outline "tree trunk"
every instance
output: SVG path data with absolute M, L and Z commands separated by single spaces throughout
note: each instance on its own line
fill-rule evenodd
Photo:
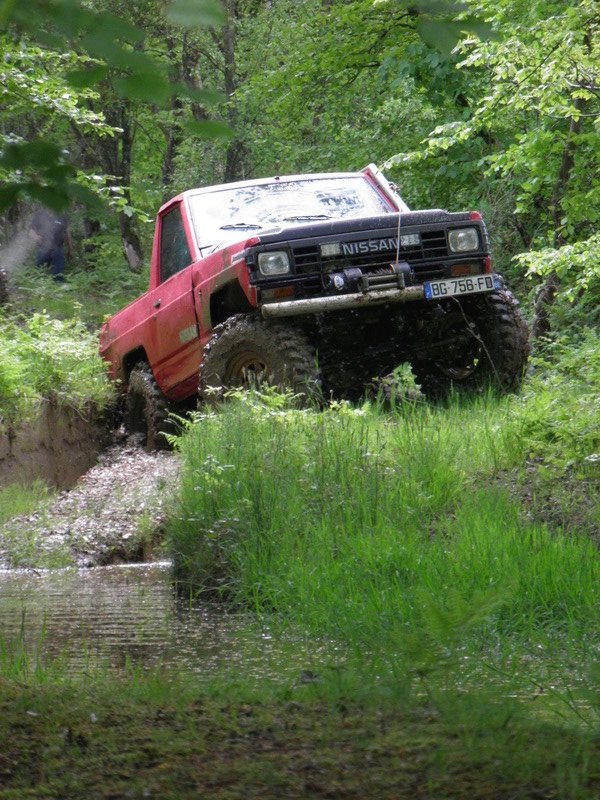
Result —
M 235 99 L 235 93 L 237 86 L 235 51 L 235 28 L 237 20 L 238 10 L 237 0 L 227 0 L 227 20 L 222 29 L 222 52 L 224 60 L 224 84 L 227 106 L 227 120 L 230 127 L 235 132 L 238 114 Z M 243 143 L 236 136 L 229 142 L 226 152 L 224 182 L 232 182 L 243 178 L 242 159 L 244 149 Z
M 581 115 L 585 106 L 585 100 L 578 96 L 574 101 L 574 107 L 580 113 L 576 116 L 571 117 L 568 135 L 564 145 L 559 169 L 556 181 L 554 185 L 551 200 L 551 211 L 554 229 L 554 247 L 558 249 L 564 244 L 564 237 L 562 231 L 562 213 L 561 201 L 565 193 L 570 176 L 573 169 L 576 150 L 576 138 L 581 130 Z M 531 339 L 535 340 L 549 333 L 550 329 L 550 308 L 556 298 L 560 284 L 560 279 L 554 270 L 547 275 L 545 282 L 538 290 L 534 305 L 534 315 L 531 328 Z
M 113 97 L 114 105 L 105 105 L 105 115 L 108 123 L 122 131 L 120 136 L 106 136 L 98 138 L 85 136 L 82 140 L 90 157 L 96 161 L 99 154 L 103 173 L 113 177 L 115 185 L 121 187 L 127 206 L 131 203 L 130 189 L 132 149 L 133 143 L 132 122 L 133 116 L 130 102 L 123 100 L 115 101 Z M 142 246 L 133 218 L 121 210 L 118 215 L 119 226 L 125 257 L 132 271 L 140 271 L 142 262 Z

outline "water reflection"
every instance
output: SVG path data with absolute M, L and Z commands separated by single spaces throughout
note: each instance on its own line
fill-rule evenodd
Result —
M 224 669 L 251 677 L 283 677 L 288 679 L 319 657 L 318 648 L 289 641 L 257 629 L 246 616 L 225 613 L 221 607 L 207 604 L 189 604 L 176 597 L 171 580 L 171 569 L 168 562 L 81 570 L 51 570 L 40 572 L 0 572 L 0 638 L 6 642 L 18 638 L 21 632 L 29 652 L 37 651 L 52 658 L 61 657 L 74 669 L 83 670 L 100 665 L 112 669 L 120 668 L 130 661 L 145 667 L 174 666 L 211 677 Z M 293 661 L 289 658 L 292 648 L 295 655 Z

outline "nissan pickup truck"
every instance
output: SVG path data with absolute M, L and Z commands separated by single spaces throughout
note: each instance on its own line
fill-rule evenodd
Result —
M 145 434 L 148 447 L 160 446 L 162 433 L 168 429 L 169 412 L 199 397 L 200 402 L 217 402 L 229 388 L 267 384 L 290 388 L 296 395 L 359 399 L 374 382 L 408 362 L 425 397 L 440 398 L 452 391 L 471 392 L 492 383 L 505 392 L 519 387 L 528 355 L 528 328 L 516 299 L 492 270 L 486 225 L 477 211 L 410 210 L 375 164 L 360 171 L 274 177 L 186 190 L 161 207 L 156 218 L 148 291 L 106 320 L 100 332 L 100 350 L 112 377 L 126 393 L 126 425 Z

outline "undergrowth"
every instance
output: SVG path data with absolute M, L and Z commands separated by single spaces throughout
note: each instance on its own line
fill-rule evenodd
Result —
M 60 321 L 40 312 L 28 317 L 19 317 L 0 313 L 0 345 L 2 352 L 0 359 L 0 429 L 4 430 L 35 414 L 40 402 L 49 401 L 58 406 L 66 406 L 82 411 L 105 408 L 113 398 L 114 389 L 107 380 L 105 368 L 98 354 L 97 338 L 88 332 L 81 321 L 74 319 Z
M 147 290 L 148 284 L 148 270 L 134 274 L 128 267 L 123 257 L 121 245 L 109 237 L 97 237 L 95 257 L 88 256 L 86 262 L 81 264 L 67 264 L 65 271 L 65 283 L 56 283 L 46 271 L 30 264 L 22 265 L 10 275 L 11 290 L 15 295 L 16 304 L 21 312 L 27 314 L 43 313 L 56 318 L 81 320 L 89 330 L 97 330 L 105 317 L 113 313 Z M 96 261 L 102 266 L 95 267 Z
M 46 484 L 42 480 L 37 480 L 29 484 L 17 483 L 12 483 L 7 486 L 0 487 L 0 526 L 2 526 L 9 520 L 19 514 L 26 514 L 30 513 L 44 505 L 51 493 Z
M 534 469 L 542 487 L 547 475 L 570 474 L 571 480 L 597 486 L 596 455 L 599 451 L 600 410 L 595 376 L 600 350 L 597 334 L 589 331 L 578 345 L 555 350 L 553 362 L 539 358 L 521 396 L 476 398 L 436 408 L 417 401 L 405 402 L 389 413 L 367 402 L 361 409 L 338 403 L 323 411 L 292 409 L 284 395 L 234 393 L 218 411 L 201 412 L 175 444 L 183 456 L 179 513 L 168 525 L 177 579 L 201 593 L 217 595 L 266 617 L 339 643 L 347 658 L 378 694 L 398 681 L 427 686 L 493 686 L 530 695 L 539 684 L 554 704 L 577 716 L 597 684 L 589 672 L 593 657 L 589 644 L 600 635 L 600 557 L 583 524 L 557 526 L 535 514 L 520 494 Z M 549 687 L 576 686 L 576 703 Z M 589 498 L 591 511 L 599 513 L 598 491 Z M 596 719 L 598 705 L 594 700 L 591 718 Z
M 575 345 L 563 343 L 537 358 L 520 397 L 482 397 L 435 408 L 416 400 L 400 402 L 391 412 L 370 403 L 358 408 L 342 403 L 321 411 L 293 409 L 286 395 L 234 393 L 218 410 L 199 413 L 175 442 L 183 457 L 179 505 L 168 526 L 178 585 L 252 609 L 259 624 L 267 620 L 270 637 L 286 626 L 317 644 L 314 660 L 298 679 L 281 684 L 250 680 L 239 666 L 207 685 L 190 674 L 150 673 L 127 663 L 118 674 L 70 676 L 64 667 L 44 661 L 41 643 L 33 655 L 18 642 L 0 642 L 0 796 L 13 797 L 113 796 L 218 797 L 344 796 L 465 798 L 597 797 L 600 703 L 598 661 L 600 562 L 597 549 L 577 514 L 561 527 L 539 518 L 520 492 L 535 471 L 543 488 L 569 480 L 586 488 L 597 486 L 596 460 L 600 414 L 597 395 L 598 337 L 589 331 Z M 588 499 L 597 512 L 597 490 Z

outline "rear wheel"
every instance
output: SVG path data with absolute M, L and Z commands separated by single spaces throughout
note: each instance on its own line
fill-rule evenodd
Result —
M 169 445 L 164 433 L 175 433 L 175 424 L 169 417 L 169 412 L 173 410 L 173 405 L 165 398 L 157 384 L 149 364 L 145 363 L 136 366 L 132 371 L 129 378 L 125 417 L 125 425 L 128 433 L 141 433 L 144 437 L 144 443 L 147 450 L 154 450 L 167 449 Z
M 528 327 L 516 299 L 508 290 L 500 290 L 492 293 L 460 301 L 456 300 L 443 309 L 443 316 L 437 326 L 433 343 L 436 353 L 433 359 L 413 361 L 411 365 L 415 379 L 425 395 L 434 398 L 446 397 L 452 389 L 461 392 L 479 391 L 492 384 L 505 393 L 519 388 L 529 353 Z
M 214 402 L 221 400 L 227 389 L 236 387 L 259 388 L 266 385 L 290 389 L 301 398 L 308 398 L 319 390 L 319 376 L 314 349 L 304 332 L 297 328 L 281 322 L 264 320 L 256 314 L 238 314 L 215 327 L 211 338 L 205 346 L 199 373 L 199 397 L 201 401 Z

